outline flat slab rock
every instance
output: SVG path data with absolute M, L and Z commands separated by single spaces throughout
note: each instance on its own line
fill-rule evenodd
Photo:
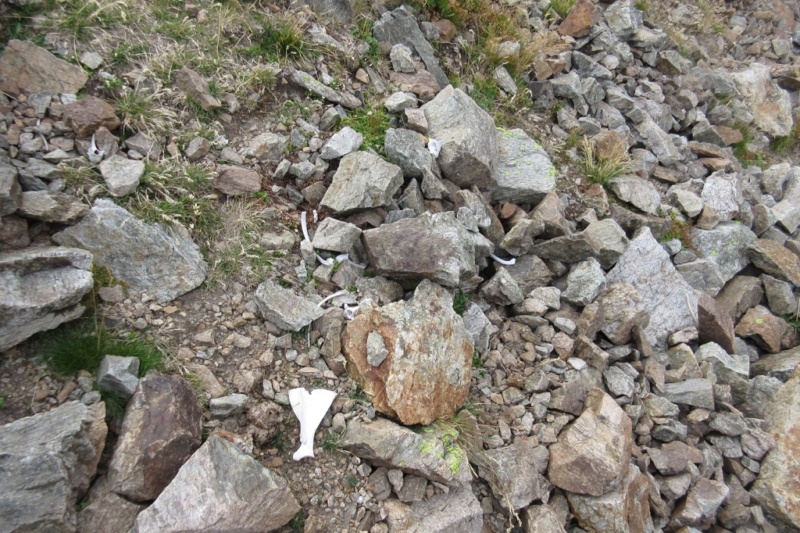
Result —
M 160 303 L 166 303 L 199 286 L 205 279 L 207 266 L 198 247 L 191 239 L 186 229 L 179 225 L 147 224 L 123 208 L 106 199 L 98 199 L 90 211 L 81 222 L 54 235 L 53 239 L 60 244 L 84 249 L 91 252 L 96 263 L 109 269 L 114 276 L 125 283 L 134 291 L 147 291 Z
M 650 314 L 649 324 L 643 328 L 648 341 L 656 349 L 665 349 L 669 334 L 688 327 L 696 327 L 697 294 L 675 269 L 667 253 L 655 239 L 648 228 L 642 228 L 635 235 L 613 269 L 608 273 L 606 280 L 608 284 L 619 282 L 626 283 L 634 287 L 641 296 L 646 309 Z
M 266 281 L 258 286 L 254 295 L 254 299 L 259 310 L 265 319 L 271 322 L 280 328 L 289 331 L 297 331 L 324 315 L 324 310 L 315 303 L 297 294 L 291 289 L 282 287 L 271 281 Z
M 401 186 L 403 182 L 403 175 L 400 167 L 387 162 L 378 156 L 369 152 L 357 151 L 344 156 L 320 205 L 334 213 L 345 214 L 360 210 L 389 205 L 393 196 Z
M 557 173 L 548 155 L 537 142 L 532 139 L 521 129 L 503 130 L 498 129 L 497 134 L 498 155 L 494 170 L 496 185 L 492 187 L 494 202 L 507 201 L 519 204 L 538 204 L 549 193 L 555 189 L 555 180 Z
M 300 511 L 300 507 L 284 479 L 266 468 L 220 435 L 212 434 L 181 468 L 175 477 L 150 507 L 139 514 L 131 533 L 175 533 L 189 531 L 258 533 L 277 530 L 285 525 Z
M 91 290 L 94 282 L 91 271 L 92 255 L 84 250 L 64 247 L 44 247 L 0 252 L 0 310 L 0 351 L 4 351 L 39 332 L 52 329 L 67 321 L 79 318 L 85 309 L 80 303 L 83 296 Z
M 349 322 L 342 338 L 342 349 L 348 361 L 348 373 L 371 398 L 377 411 L 399 419 L 403 424 L 429 424 L 441 417 L 451 416 L 465 403 L 469 390 L 473 345 L 461 318 L 452 308 L 452 295 L 442 287 L 423 279 L 410 300 L 392 303 L 382 307 L 363 305 L 357 317 Z M 377 367 L 368 362 L 368 336 L 374 332 L 379 334 L 388 353 Z
M 409 533 L 481 533 L 483 529 L 483 512 L 480 503 L 473 493 L 469 486 L 434 496 L 428 500 L 407 505 L 397 500 L 391 499 L 384 502 L 387 513 L 387 522 L 392 531 L 401 531 Z
M 11 39 L 8 43 L 0 59 L 0 79 L 14 83 L 17 87 L 26 89 L 32 93 L 42 92 L 75 94 L 84 86 L 88 79 L 82 68 L 58 58 L 46 50 L 30 42 Z

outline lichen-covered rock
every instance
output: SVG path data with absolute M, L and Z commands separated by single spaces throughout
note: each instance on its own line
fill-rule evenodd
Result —
M 266 281 L 259 285 L 254 295 L 254 299 L 262 316 L 280 328 L 290 331 L 297 331 L 324 315 L 324 310 L 315 303 L 297 294 L 289 288 L 282 287 L 271 281 Z
M 496 184 L 491 189 L 493 193 L 493 200 L 497 202 L 506 201 L 514 202 L 518 204 L 537 204 L 549 193 L 555 189 L 555 180 L 557 173 L 547 153 L 521 129 L 505 130 L 497 129 L 497 143 L 498 153 L 494 169 Z

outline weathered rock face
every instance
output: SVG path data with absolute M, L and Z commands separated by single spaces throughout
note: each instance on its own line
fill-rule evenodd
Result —
M 60 244 L 86 249 L 92 253 L 96 263 L 109 269 L 116 278 L 126 283 L 132 290 L 148 292 L 160 302 L 165 303 L 197 287 L 205 280 L 206 264 L 197 246 L 182 226 L 150 225 L 143 222 L 126 210 L 105 199 L 98 199 L 87 216 L 80 223 L 54 235 L 53 239 Z
M 555 189 L 555 183 L 556 171 L 547 153 L 521 129 L 498 130 L 497 137 L 498 157 L 495 164 L 494 172 L 496 183 L 492 188 L 494 202 L 508 201 L 520 204 L 538 204 L 547 194 Z
M 541 477 L 537 472 L 541 470 L 537 464 L 537 457 L 533 450 L 536 446 L 536 439 L 517 438 L 512 445 L 502 448 L 483 451 L 470 459 L 478 465 L 479 475 L 491 485 L 495 494 L 505 496 L 504 505 L 510 505 L 515 511 L 526 507 L 534 500 L 542 498 L 545 493 Z
M 401 220 L 392 224 L 386 224 L 363 233 L 363 241 L 371 264 L 377 273 L 395 279 L 429 279 L 446 286 L 455 287 L 473 277 L 476 273 L 474 245 L 471 237 L 462 224 L 458 222 L 452 212 L 432 214 L 426 213 L 414 218 Z
M 183 464 L 201 444 L 202 430 L 202 411 L 190 386 L 179 376 L 168 376 L 152 372 L 142 379 L 127 408 L 118 443 L 109 467 L 108 480 L 111 490 L 135 502 L 153 501 L 170 482 Z
M 64 117 L 68 125 L 78 137 L 89 137 L 97 131 L 100 127 L 104 127 L 111 131 L 119 127 L 120 121 L 115 112 L 113 107 L 105 101 L 92 95 L 64 106 Z
M 104 447 L 107 430 L 105 422 L 105 406 L 102 402 L 89 407 L 79 402 L 69 402 L 51 411 L 15 421 L 0 428 L 0 487 L 0 531 L 76 531 L 75 506 L 87 491 L 94 475 Z
M 358 210 L 389 205 L 393 196 L 403 183 L 403 175 L 400 167 L 387 162 L 378 156 L 367 152 L 357 151 L 343 157 L 330 185 L 323 198 L 320 205 L 334 213 L 345 214 Z
M 763 64 L 756 63 L 746 70 L 731 75 L 740 92 L 754 114 L 754 124 L 765 133 L 773 137 L 790 135 L 793 127 L 792 112 L 792 107 L 789 93 L 780 88 L 772 79 L 770 67 Z
M 368 425 L 355 420 L 349 423 L 340 443 L 341 447 L 359 457 L 377 465 L 400 469 L 406 473 L 453 486 L 471 481 L 469 463 L 466 453 L 460 446 L 453 444 L 445 446 L 440 432 L 428 431 L 418 433 L 383 418 L 379 418 Z
M 797 476 L 797 459 L 800 454 L 800 377 L 795 377 L 784 384 L 775 397 L 770 408 L 765 410 L 771 434 L 775 437 L 776 445 L 762 463 L 758 478 L 754 484 L 751 493 L 758 502 L 786 523 L 796 528 L 800 528 L 800 481 Z
M 650 323 L 643 329 L 648 340 L 655 348 L 664 348 L 669 334 L 687 327 L 696 327 L 696 317 L 697 298 L 695 292 L 675 269 L 667 253 L 653 237 L 648 227 L 637 232 L 627 249 L 618 260 L 617 264 L 607 275 L 607 283 L 623 282 L 633 286 L 639 293 L 647 310 L 650 314 Z
M 461 187 L 477 186 L 486 187 L 494 184 L 493 166 L 498 154 L 497 138 L 493 119 L 462 91 L 447 85 L 433 100 L 421 107 L 429 123 L 429 136 L 441 142 L 442 146 L 438 161 L 443 174 L 451 181 Z
M 0 59 L 0 79 L 13 82 L 17 87 L 26 89 L 32 92 L 68 93 L 75 94 L 87 83 L 88 77 L 80 67 L 58 58 L 46 50 L 30 42 L 11 39 L 8 43 Z
M 105 476 L 95 481 L 88 497 L 88 505 L 78 513 L 77 518 L 78 531 L 128 531 L 133 525 L 138 514 L 148 506 L 144 504 L 139 504 L 129 501 L 110 490 Z
M 223 532 L 236 531 L 252 533 L 276 530 L 287 524 L 300 509 L 285 480 L 264 467 L 222 437 L 212 434 L 199 450 L 193 454 L 154 503 L 137 517 L 132 533 L 199 531 Z
M 86 215 L 89 210 L 88 206 L 72 196 L 64 193 L 41 190 L 27 191 L 21 194 L 17 214 L 31 219 L 62 224 L 73 224 Z
M 705 529 L 714 523 L 717 510 L 727 497 L 730 490 L 724 483 L 716 481 L 700 478 L 690 490 L 687 496 L 676 509 L 669 526 L 677 528 L 687 526 Z
M 384 504 L 387 511 L 387 522 L 392 531 L 400 531 L 412 533 L 446 533 L 450 532 L 467 533 L 481 533 L 483 529 L 483 512 L 479 502 L 469 487 L 463 487 L 445 494 L 437 495 L 426 501 L 415 503 L 409 506 L 396 500 L 387 500 Z
M 399 419 L 405 424 L 428 424 L 441 417 L 452 416 L 465 401 L 469 391 L 473 345 L 460 317 L 452 310 L 452 297 L 446 290 L 425 279 L 417 288 L 412 298 L 406 302 L 396 302 L 379 308 L 363 306 L 358 316 L 348 324 L 343 337 L 343 351 L 348 360 L 348 373 L 369 394 L 377 411 Z M 367 338 L 371 332 L 377 332 L 383 339 L 388 355 L 377 368 L 368 363 Z
M 219 173 L 214 183 L 214 188 L 230 196 L 235 196 L 249 194 L 257 192 L 261 189 L 261 176 L 253 170 L 242 167 L 226 165 L 222 165 L 217 168 Z
M 306 326 L 324 314 L 324 310 L 313 302 L 295 294 L 291 289 L 282 287 L 271 281 L 267 281 L 259 285 L 254 295 L 255 302 L 264 318 L 281 328 L 290 331 L 297 331 Z
M 0 292 L 3 296 L 0 300 L 0 352 L 5 350 L 23 341 L 38 332 L 52 329 L 67 321 L 80 317 L 85 309 L 80 303 L 83 296 L 89 292 L 94 284 L 91 272 L 92 256 L 86 251 L 72 248 L 44 247 L 4 252 L 0 252 Z
M 796 287 L 800 287 L 800 257 L 789 251 L 786 247 L 775 241 L 764 239 L 758 239 L 749 246 L 748 250 L 751 259 L 756 266 L 763 271 L 779 279 L 791 283 Z
M 607 494 L 597 497 L 568 493 L 567 497 L 570 504 L 570 508 L 581 526 L 588 531 L 599 532 L 642 533 L 654 530 L 648 500 L 648 493 L 650 489 L 650 480 L 633 465 L 625 465 L 625 476 L 618 487 Z
M 601 496 L 615 490 L 627 474 L 632 449 L 631 432 L 631 420 L 612 398 L 599 389 L 593 389 L 587 395 L 584 412 L 573 424 L 562 432 L 557 442 L 550 447 L 550 463 L 548 469 L 549 480 L 555 485 L 569 492 L 594 496 Z

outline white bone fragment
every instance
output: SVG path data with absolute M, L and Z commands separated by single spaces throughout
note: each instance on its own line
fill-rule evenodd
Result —
M 336 396 L 336 392 L 323 389 L 316 389 L 309 393 L 305 388 L 295 388 L 288 391 L 290 403 L 294 412 L 300 423 L 300 446 L 293 456 L 293 460 L 298 461 L 307 457 L 314 457 L 314 436 L 318 427 L 331 405 Z

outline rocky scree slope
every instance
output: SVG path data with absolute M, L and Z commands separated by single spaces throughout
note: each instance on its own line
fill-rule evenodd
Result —
M 796 26 L 764 16 L 757 5 L 731 15 L 725 61 L 687 58 L 630 0 L 604 5 L 579 0 L 557 28 L 569 50 L 540 58 L 524 88 L 501 67 L 494 73 L 504 92 L 531 91 L 533 110 L 556 110 L 549 137 L 586 136 L 600 157 L 621 143 L 634 160 L 629 170 L 593 186 L 554 165 L 547 150 L 522 129 L 504 129 L 463 90 L 449 86 L 433 46 L 450 26 L 419 19 L 409 7 L 383 10 L 372 31 L 390 52 L 392 73 L 387 81 L 374 68 L 355 72 L 357 83 L 374 87 L 394 121 L 383 137 L 385 158 L 365 148 L 363 134 L 337 122 L 364 104 L 363 95 L 331 84 L 324 72 L 285 67 L 282 78 L 326 103 L 291 127 L 252 132 L 220 150 L 198 136 L 181 151 L 167 139 L 140 132 L 121 141 L 116 111 L 100 97 L 74 98 L 87 80 L 83 70 L 29 42 L 11 40 L 0 57 L 2 122 L 0 184 L 1 347 L 13 356 L 27 338 L 82 315 L 82 297 L 92 290 L 92 264 L 103 266 L 125 285 L 101 291 L 107 314 L 125 329 L 154 330 L 174 342 L 178 364 L 203 390 L 203 406 L 182 377 L 153 372 L 138 379 L 136 362 L 107 354 L 96 381 L 129 399 L 123 421 L 109 426 L 91 376 L 39 382 L 33 396 L 40 413 L 0 427 L 2 530 L 272 531 L 305 518 L 305 530 L 402 531 L 785 531 L 800 527 L 794 466 L 797 460 L 798 340 L 792 324 L 800 281 L 800 169 L 789 160 L 765 167 L 743 166 L 732 150 L 748 131 L 750 152 L 793 134 L 798 83 Z M 258 246 L 281 252 L 275 275 L 252 288 L 232 280 L 223 292 L 201 287 L 210 267 L 185 227 L 144 222 L 123 205 L 141 186 L 147 162 L 167 159 L 209 162 L 220 201 L 269 190 L 277 201 Z M 341 392 L 318 435 L 317 459 L 294 465 L 283 459 L 281 438 L 295 437 L 286 389 L 294 386 L 323 387 Z M 68 191 L 67 169 L 95 165 L 109 195 L 89 205 Z M 177 78 L 178 88 L 211 107 L 222 105 L 199 74 L 185 67 Z M 279 223 L 303 211 L 302 236 Z M 544 25 L 538 6 L 528 5 L 531 27 Z M 332 482 L 347 475 L 347 493 Z M 221 301 L 204 302 L 204 290 Z

